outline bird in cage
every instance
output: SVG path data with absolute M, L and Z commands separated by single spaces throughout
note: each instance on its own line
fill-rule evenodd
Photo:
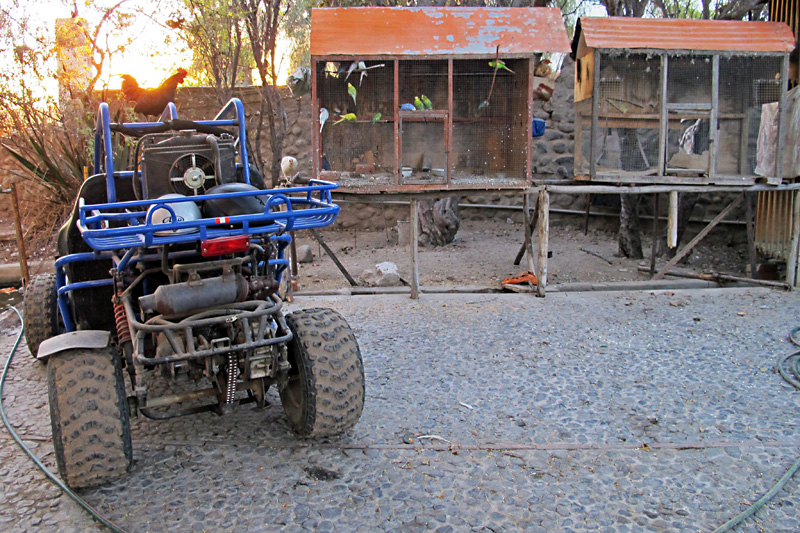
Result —
M 504 61 L 498 58 L 489 62 L 489 66 L 495 69 L 503 69 L 508 71 L 514 75 L 514 71 L 508 67 L 506 65 Z
M 344 115 L 340 115 L 340 120 L 337 121 L 332 124 L 335 125 L 340 123 L 344 121 L 349 122 L 354 122 L 357 120 L 357 116 L 353 113 L 348 113 Z
M 433 105 L 431 101 L 425 94 L 421 95 L 421 99 L 423 103 L 425 109 L 429 110 L 433 110 Z
M 363 82 L 363 78 L 367 75 L 367 71 L 371 69 L 383 67 L 386 65 L 384 64 L 380 64 L 367 67 L 364 61 L 359 61 L 358 66 L 356 71 L 361 73 L 359 83 L 359 88 Z
M 357 90 L 356 89 L 351 83 L 348 83 L 347 89 L 348 93 L 354 101 L 354 105 L 356 105 Z
M 371 122 L 371 124 L 375 124 L 378 120 L 379 121 L 382 116 L 382 113 L 378 112 L 376 112 L 373 116 Z
M 358 63 L 357 61 L 353 61 L 348 68 L 346 72 L 345 80 L 347 80 L 352 73 L 353 72 L 358 68 Z
M 419 98 L 420 97 L 415 96 L 414 101 L 414 105 L 416 110 L 424 110 L 425 108 L 423 101 Z
M 325 123 L 329 117 L 329 113 L 327 109 L 323 107 L 323 108 L 320 109 L 319 119 L 320 123 L 320 132 L 321 134 Z

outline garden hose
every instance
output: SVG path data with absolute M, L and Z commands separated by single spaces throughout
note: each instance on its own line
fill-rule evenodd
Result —
M 23 442 L 11 425 L 6 415 L 2 400 L 5 381 L 14 356 L 22 337 L 24 330 L 24 322 L 22 316 L 18 310 L 13 306 L 9 306 L 5 309 L 11 309 L 16 313 L 20 320 L 20 331 L 12 348 L 8 356 L 6 363 L 0 376 L 0 417 L 5 427 L 15 442 L 32 461 L 47 477 L 50 481 L 56 485 L 79 505 L 83 508 L 98 522 L 110 530 L 119 533 L 126 533 L 122 529 L 102 516 L 82 498 L 65 485 L 63 481 L 53 474 L 47 468 L 33 453 Z
M 716 529 L 712 533 L 721 533 L 729 530 L 736 526 L 746 519 L 754 515 L 759 509 L 767 504 L 784 486 L 800 468 L 800 459 L 798 459 L 769 491 L 756 502 L 741 513 Z M 787 355 L 782 355 L 778 359 L 776 368 L 782 377 L 796 388 L 800 389 L 800 351 L 796 351 Z M 792 330 L 789 337 L 790 341 L 800 347 L 800 343 L 796 337 L 796 333 L 800 330 L 800 325 Z M 786 370 L 787 365 L 792 372 Z

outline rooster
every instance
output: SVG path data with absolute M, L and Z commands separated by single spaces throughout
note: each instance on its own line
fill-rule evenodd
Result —
M 157 88 L 151 89 L 141 88 L 136 80 L 131 76 L 126 74 L 122 75 L 122 84 L 121 89 L 126 98 L 136 102 L 134 111 L 142 114 L 146 116 L 159 116 L 163 111 L 169 102 L 174 101 L 176 90 L 178 85 L 183 82 L 187 75 L 187 71 L 179 67 L 177 72 L 162 82 Z

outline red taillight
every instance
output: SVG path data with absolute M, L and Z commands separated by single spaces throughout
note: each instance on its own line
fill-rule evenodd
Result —
M 212 257 L 229 254 L 244 252 L 248 251 L 250 247 L 250 237 L 246 236 L 221 237 L 201 242 L 201 255 L 204 257 Z

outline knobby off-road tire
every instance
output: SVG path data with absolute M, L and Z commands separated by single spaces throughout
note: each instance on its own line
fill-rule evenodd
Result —
M 359 419 L 363 409 L 365 394 L 365 380 L 360 350 L 352 330 L 344 318 L 332 309 L 314 308 L 294 312 L 286 316 L 287 324 L 294 336 L 288 347 L 288 355 L 291 367 L 289 384 L 280 392 L 281 402 L 292 429 L 300 437 L 316 438 L 336 435 L 353 427 Z
M 57 305 L 57 288 L 55 274 L 39 274 L 34 276 L 25 291 L 23 316 L 25 327 L 25 337 L 30 354 L 36 358 L 39 346 L 43 341 L 60 333 Z
M 96 350 L 86 349 L 69 350 L 52 356 L 48 363 L 48 387 L 53 441 L 59 473 L 70 488 L 84 488 L 102 484 L 125 475 L 132 462 L 132 448 L 128 410 L 120 364 L 114 349 L 110 347 Z

